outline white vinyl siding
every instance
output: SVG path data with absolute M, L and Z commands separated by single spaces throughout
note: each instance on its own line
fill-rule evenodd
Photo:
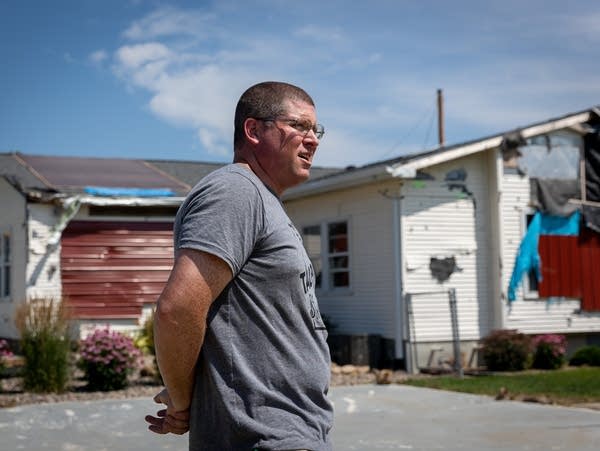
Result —
M 460 340 L 478 340 L 490 330 L 491 314 L 489 276 L 489 253 L 490 243 L 487 174 L 487 160 L 482 153 L 450 163 L 429 168 L 426 172 L 434 179 L 410 184 L 403 190 L 404 196 L 402 204 L 405 262 L 405 274 L 404 292 L 413 294 L 414 338 L 418 341 L 447 341 L 452 339 L 448 294 L 447 290 L 453 287 L 456 291 Z M 446 281 L 440 282 L 433 277 L 430 264 L 432 258 L 455 258 L 457 268 Z M 453 188 L 445 180 L 446 174 L 461 169 L 467 173 L 463 189 Z
M 348 243 L 350 288 L 316 290 L 321 312 L 337 325 L 336 333 L 369 334 L 379 334 L 392 339 L 395 333 L 394 298 L 394 273 L 392 239 L 392 219 L 393 207 L 392 200 L 382 194 L 386 189 L 397 190 L 397 183 L 389 185 L 377 184 L 325 194 L 319 196 L 286 202 L 286 210 L 299 230 L 316 225 L 347 221 L 349 239 Z M 311 238 L 305 245 L 311 255 L 311 250 L 317 245 L 315 240 Z M 313 251 L 311 258 L 316 257 Z

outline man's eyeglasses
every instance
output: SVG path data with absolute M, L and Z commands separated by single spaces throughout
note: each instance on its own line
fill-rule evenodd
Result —
M 317 139 L 321 140 L 324 135 L 325 131 L 324 126 L 320 124 L 312 124 L 311 120 L 298 118 L 299 119 L 289 118 L 254 118 L 262 121 L 278 121 L 286 123 L 301 133 L 305 136 L 312 130 L 317 138 Z

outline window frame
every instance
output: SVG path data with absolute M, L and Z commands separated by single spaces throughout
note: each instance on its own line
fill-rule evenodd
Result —
M 351 242 L 351 222 L 349 218 L 336 218 L 307 224 L 301 228 L 304 245 L 308 256 L 314 266 L 313 261 L 318 257 L 320 263 L 321 273 L 319 283 L 315 285 L 315 290 L 321 293 L 338 292 L 349 292 L 352 288 L 352 272 L 351 263 L 352 259 Z M 346 238 L 346 251 L 330 252 L 329 246 L 331 237 L 329 233 L 330 226 L 339 223 L 344 223 L 346 227 L 345 240 Z M 316 229 L 317 227 L 319 231 L 320 247 L 318 256 L 310 251 L 307 247 L 307 229 Z M 348 284 L 341 286 L 334 286 L 332 278 L 334 274 L 339 274 L 346 273 L 348 278 Z M 347 264 L 341 268 L 333 268 L 330 263 L 333 258 L 346 258 Z M 315 267 L 315 275 L 319 274 Z

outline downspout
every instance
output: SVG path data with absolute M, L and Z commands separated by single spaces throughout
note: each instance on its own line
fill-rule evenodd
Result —
M 407 354 L 404 348 L 405 343 L 404 332 L 404 307 L 403 284 L 404 253 L 402 247 L 402 233 L 401 229 L 402 221 L 402 204 L 401 185 L 399 189 L 398 195 L 392 198 L 393 206 L 393 236 L 395 287 L 394 291 L 395 301 L 395 321 L 396 325 L 395 330 L 395 359 L 403 359 Z

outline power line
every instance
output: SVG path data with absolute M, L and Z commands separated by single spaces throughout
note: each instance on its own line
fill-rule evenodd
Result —
M 435 114 L 436 107 L 434 103 L 431 108 L 424 110 L 424 114 L 422 114 L 413 126 L 409 130 L 406 134 L 397 141 L 385 152 L 381 155 L 380 159 L 384 159 L 392 153 L 401 144 L 411 136 L 418 127 L 420 127 L 424 120 L 428 117 L 433 118 Z M 429 127 L 431 128 L 431 123 Z
M 424 142 L 423 141 L 422 150 L 426 150 L 427 143 L 429 139 L 433 125 L 435 121 L 435 109 L 430 116 L 430 121 L 429 125 Z

